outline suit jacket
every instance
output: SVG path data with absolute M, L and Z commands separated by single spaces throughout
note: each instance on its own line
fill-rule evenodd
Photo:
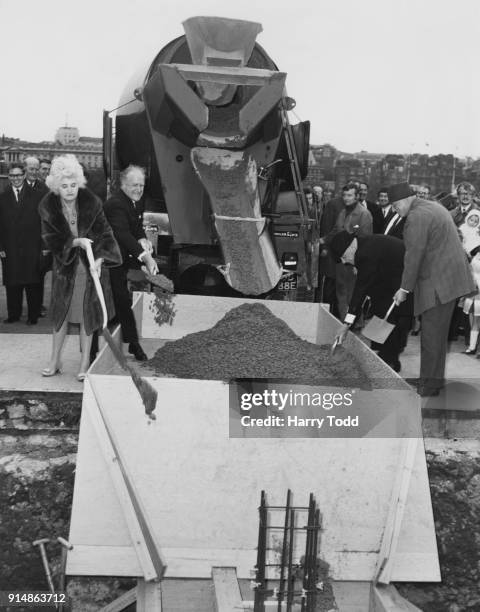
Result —
M 355 256 L 355 266 L 357 270 L 355 285 L 349 307 L 349 312 L 355 315 L 367 295 L 371 298 L 372 313 L 380 317 L 384 317 L 393 300 L 393 296 L 400 286 L 403 270 L 405 247 L 402 241 L 397 238 L 380 234 L 359 237 L 357 250 Z M 412 301 L 408 300 L 397 309 L 397 314 L 412 314 Z
M 394 207 L 390 205 L 388 212 L 386 216 L 383 215 L 383 209 L 379 206 L 382 216 L 383 221 L 382 230 L 383 234 L 389 222 L 395 215 L 396 214 L 393 208 Z
M 384 224 L 384 218 L 381 210 L 379 206 L 375 203 L 367 200 L 366 202 L 367 208 L 370 213 L 372 217 L 373 233 L 376 234 L 380 234 L 383 232 Z
M 406 218 L 398 215 L 392 209 L 389 214 L 385 220 L 384 235 L 386 235 L 398 238 L 403 241 L 403 234 Z M 397 217 L 396 221 L 389 227 L 389 224 L 393 217 Z M 392 216 L 389 215 L 393 212 Z
M 20 195 L 20 199 L 18 203 L 13 190 L 10 184 L 0 195 L 0 250 L 4 250 L 6 254 L 3 270 L 3 281 L 5 285 L 20 285 L 40 283 L 41 243 L 41 236 L 40 217 L 38 211 L 38 205 L 42 194 L 31 189 L 24 180 Z
M 32 184 L 34 185 L 28 185 L 33 191 L 38 192 L 42 194 L 42 196 L 46 194 L 49 190 L 44 182 L 38 179 Z M 27 183 L 27 181 L 24 182 Z
M 461 206 L 457 206 L 449 212 L 450 213 L 455 224 L 458 227 L 464 223 L 466 215 L 473 209 L 478 209 L 478 206 L 473 202 L 468 208 L 466 212 L 462 214 Z
M 404 228 L 404 241 L 406 249 L 401 287 L 414 293 L 414 310 L 416 316 L 433 307 L 439 302 L 444 304 L 471 293 L 476 290 L 469 265 L 454 223 L 449 212 L 437 203 L 416 198 L 411 205 Z
M 115 237 L 120 247 L 124 267 L 129 268 L 141 268 L 141 263 L 137 257 L 144 251 L 138 240 L 146 237 L 142 223 L 144 208 L 144 204 L 143 200 L 134 204 L 123 191 L 119 191 L 119 193 L 113 196 L 106 201 L 104 205 L 104 209 L 106 217 L 112 228 Z

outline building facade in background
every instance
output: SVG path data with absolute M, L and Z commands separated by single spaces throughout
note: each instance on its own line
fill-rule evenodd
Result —
M 32 155 L 41 158 L 53 159 L 56 155 L 74 154 L 87 170 L 95 170 L 103 167 L 102 138 L 80 137 L 78 128 L 66 126 L 62 126 L 57 130 L 54 141 L 45 141 L 38 143 L 29 142 L 3 136 L 0 140 L 0 162 L 3 166 L 0 170 L 0 174 L 5 173 L 5 167 L 15 161 L 22 161 L 25 157 Z
M 54 141 L 45 141 L 37 143 L 7 137 L 3 135 L 0 139 L 0 193 L 8 183 L 7 173 L 9 164 L 13 162 L 23 161 L 27 156 L 34 156 L 40 159 L 45 158 L 51 160 L 56 156 L 67 154 L 74 154 L 86 170 L 89 176 L 89 187 L 100 197 L 106 197 L 106 184 L 103 169 L 103 149 L 102 138 L 88 137 L 81 137 L 78 128 L 67 126 L 62 126 L 57 130 Z
M 310 160 L 312 160 L 305 183 L 309 185 L 333 183 L 337 194 L 351 178 L 367 182 L 370 188 L 370 197 L 374 196 L 379 189 L 391 184 L 406 181 L 414 185 L 428 184 L 433 195 L 451 193 L 455 185 L 464 180 L 471 181 L 480 191 L 480 161 L 471 158 L 459 159 L 450 154 L 441 154 L 433 156 L 418 154 L 396 154 L 372 153 L 365 151 L 354 153 L 343 152 L 328 144 L 312 146 Z

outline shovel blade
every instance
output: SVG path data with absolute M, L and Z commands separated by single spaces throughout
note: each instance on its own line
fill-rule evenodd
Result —
M 362 335 L 368 339 L 375 342 L 379 344 L 383 344 L 394 329 L 395 325 L 388 322 L 374 315 L 372 318 L 362 330 Z

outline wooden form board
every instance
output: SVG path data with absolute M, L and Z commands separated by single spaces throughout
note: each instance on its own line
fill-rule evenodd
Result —
M 215 597 L 216 612 L 236 612 L 240 607 L 242 602 L 242 598 L 235 568 L 214 567 L 212 570 L 212 579 L 214 587 Z
M 379 553 L 391 510 L 391 501 L 408 440 L 396 438 L 325 439 L 229 438 L 228 386 L 221 382 L 173 379 L 149 379 L 159 393 L 156 422 L 148 423 L 135 388 L 128 377 L 92 375 L 85 388 L 70 535 L 74 548 L 68 555 L 67 573 L 75 575 L 143 575 L 116 492 L 105 465 L 105 458 L 91 422 L 99 411 L 117 443 L 152 527 L 159 552 L 167 567 L 166 577 L 209 577 L 213 566 L 236 567 L 239 578 L 249 578 L 256 559 L 260 490 L 266 489 L 269 505 L 284 505 L 286 489 L 292 488 L 295 505 L 305 505 L 310 492 L 314 493 L 323 516 L 320 550 L 335 580 L 372 581 L 378 570 Z M 391 563 L 390 579 L 406 581 L 436 581 L 440 578 L 424 451 L 422 442 L 416 445 L 404 507 L 390 553 Z

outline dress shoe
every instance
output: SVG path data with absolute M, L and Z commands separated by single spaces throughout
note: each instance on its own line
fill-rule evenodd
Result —
M 476 351 L 476 348 L 467 348 L 466 350 L 462 351 L 463 354 L 470 355 L 475 355 Z
M 19 321 L 19 318 L 8 317 L 8 318 L 3 321 L 3 322 L 7 324 L 14 323 Z
M 401 364 L 399 360 L 395 360 L 389 364 L 392 369 L 396 372 L 399 373 L 401 370 Z
M 147 356 L 138 342 L 134 342 L 136 343 L 130 343 L 128 347 L 128 352 L 134 356 L 136 360 L 141 361 L 145 361 L 149 358 Z
M 30 326 L 31 325 L 35 325 L 39 322 L 38 321 L 37 319 L 28 319 L 26 323 L 26 324 Z
M 80 382 L 84 382 L 84 381 L 86 377 L 86 372 L 79 372 L 77 376 L 77 380 Z
M 62 373 L 60 367 L 58 367 L 54 369 L 50 368 L 44 368 L 42 371 L 42 376 L 47 377 L 56 376 L 54 375 L 60 374 Z

